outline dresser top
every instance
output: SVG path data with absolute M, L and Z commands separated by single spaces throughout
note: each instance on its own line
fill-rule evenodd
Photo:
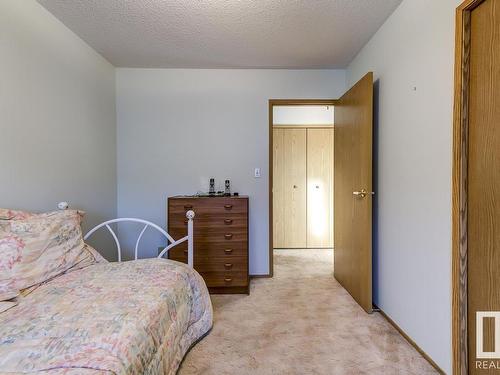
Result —
M 194 195 L 176 195 L 178 196 L 172 196 L 167 198 L 170 199 L 187 199 L 185 198 L 194 199 L 248 199 L 249 197 L 245 195 L 233 196 L 234 195 L 228 196 L 210 196 L 206 195 L 202 196 Z

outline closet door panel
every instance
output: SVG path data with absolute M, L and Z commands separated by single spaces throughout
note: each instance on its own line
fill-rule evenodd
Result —
M 287 226 L 286 230 L 287 236 L 285 243 L 285 247 L 296 248 L 306 248 L 306 221 L 307 217 L 306 208 L 306 167 L 306 150 L 307 146 L 306 141 L 306 129 L 287 129 L 284 136 L 286 153 L 288 157 L 285 163 L 285 176 L 286 192 L 284 213 L 287 220 Z
M 331 129 L 307 129 L 307 248 L 329 248 L 333 247 L 333 128 Z
M 285 196 L 284 167 L 285 154 L 284 143 L 284 129 L 273 129 L 273 185 L 272 189 L 273 197 L 273 248 L 280 248 L 284 246 L 286 234 L 285 231 L 286 226 L 285 226 L 284 203 Z
M 273 129 L 274 140 L 273 181 L 274 248 L 306 248 L 306 242 L 306 146 L 306 129 Z

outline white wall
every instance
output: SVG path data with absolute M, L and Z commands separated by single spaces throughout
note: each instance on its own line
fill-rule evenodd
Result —
M 250 196 L 250 274 L 268 274 L 268 265 L 268 98 L 336 98 L 345 91 L 345 72 L 328 70 L 295 71 L 291 70 L 193 70 L 171 69 L 158 70 L 136 69 L 117 69 L 118 175 L 118 211 L 120 216 L 138 216 L 165 225 L 166 215 L 166 196 L 180 194 L 192 194 L 201 190 L 208 191 L 208 178 L 215 177 L 220 187 L 225 178 L 231 179 L 233 190 Z M 253 176 L 255 166 L 262 169 L 262 178 L 256 180 Z M 152 253 L 159 241 L 152 239 L 148 247 Z
M 327 106 L 324 105 L 320 106 L 273 106 L 273 125 L 332 125 L 334 121 L 334 106 Z
M 58 201 L 67 200 L 75 207 L 87 211 L 86 227 L 116 215 L 116 131 L 114 67 L 106 61 L 35 1 L 1 0 L 0 8 L 0 207 L 17 208 L 31 210 L 54 210 Z
M 375 271 L 374 275 L 375 301 L 444 371 L 451 372 L 451 194 L 452 94 L 453 90 L 454 38 L 454 10 L 461 0 L 405 0 L 348 67 L 348 81 L 350 86 L 369 70 L 375 73 L 376 157 L 378 169 L 375 222 L 378 235 L 375 239 Z

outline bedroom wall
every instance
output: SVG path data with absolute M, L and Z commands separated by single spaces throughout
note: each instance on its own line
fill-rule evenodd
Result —
M 117 69 L 118 179 L 118 215 L 123 216 L 133 216 L 145 218 L 166 226 L 166 196 L 181 194 L 191 194 L 208 190 L 208 179 L 215 176 L 218 187 L 228 177 L 231 181 L 233 190 L 250 196 L 250 274 L 268 274 L 268 255 L 268 98 L 336 98 L 345 91 L 345 72 L 332 70 L 295 71 L 291 70 L 245 70 Z M 160 243 L 156 237 L 145 243 L 144 249 L 153 252 Z M 261 167 L 262 178 L 254 178 L 254 167 Z
M 374 301 L 388 315 L 447 373 L 451 373 L 451 163 L 454 47 L 454 15 L 460 0 L 404 0 L 396 10 L 349 66 L 347 73 L 350 86 L 368 71 L 373 71 L 375 76 L 376 157 L 378 168 L 378 178 L 375 182 L 376 196 L 375 228 L 379 230 L 374 245 Z
M 116 215 L 116 131 L 114 67 L 105 60 L 35 1 L 1 0 L 0 5 L 0 151 L 0 207 L 5 207 L 39 211 L 56 209 L 57 202 L 64 200 L 87 212 L 85 228 Z M 108 241 L 97 241 L 98 246 Z
M 334 106 L 295 106 L 290 105 L 286 106 L 273 106 L 273 125 L 330 125 L 334 123 Z

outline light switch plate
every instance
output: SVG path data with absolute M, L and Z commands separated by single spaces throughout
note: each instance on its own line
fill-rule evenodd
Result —
M 256 178 L 260 178 L 261 176 L 261 172 L 260 168 L 255 168 L 254 173 L 254 177 Z

